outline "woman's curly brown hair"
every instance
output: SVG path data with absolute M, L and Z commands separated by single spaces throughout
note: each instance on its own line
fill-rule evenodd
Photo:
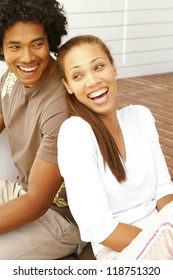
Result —
M 67 28 L 67 19 L 64 12 L 63 7 L 60 3 L 55 0 L 0 0 L 0 48 L 2 51 L 3 44 L 3 40 L 5 32 L 9 27 L 20 21 L 27 22 L 34 22 L 39 23 L 43 26 L 48 39 L 49 44 L 49 48 L 51 52 L 57 53 L 57 48 L 61 43 L 62 36 L 67 34 L 66 26 Z M 4 58 L 3 54 L 0 54 L 0 60 L 3 60 Z

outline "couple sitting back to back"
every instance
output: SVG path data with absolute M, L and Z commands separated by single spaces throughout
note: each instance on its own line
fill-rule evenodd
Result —
M 111 53 L 104 43 L 97 37 L 89 35 L 74 37 L 57 50 L 63 36 L 67 34 L 66 28 L 67 20 L 62 7 L 56 0 L 29 0 L 6 0 L 0 2 L 0 59 L 6 62 L 8 69 L 1 79 L 0 90 L 0 133 L 5 127 L 8 137 L 13 161 L 18 171 L 18 176 L 14 183 L 7 180 L 0 180 L 0 259 L 57 259 L 76 252 L 79 254 L 87 242 L 91 242 L 96 259 L 172 259 L 172 251 L 168 246 L 172 246 L 172 213 L 173 187 L 160 145 L 154 119 L 150 111 L 142 106 L 129 106 L 120 110 L 116 109 L 117 88 L 116 79 L 117 73 Z M 58 213 L 59 209 L 51 206 L 54 198 L 63 181 L 65 181 L 70 209 L 78 225 Z M 57 61 L 51 57 L 50 52 L 57 53 Z

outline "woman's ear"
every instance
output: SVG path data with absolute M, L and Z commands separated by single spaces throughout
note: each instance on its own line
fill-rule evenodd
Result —
M 114 66 L 115 77 L 117 77 L 118 73 L 116 67 Z
M 69 86 L 67 82 L 67 81 L 64 80 L 66 79 L 62 79 L 62 81 L 67 90 L 69 94 L 73 94 L 73 92 Z
M 118 73 L 115 65 L 115 61 L 113 59 L 112 63 L 113 69 L 114 67 L 115 79 L 117 77 Z

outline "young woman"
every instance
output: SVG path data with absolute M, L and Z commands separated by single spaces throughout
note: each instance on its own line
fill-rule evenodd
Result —
M 130 105 L 120 110 L 116 109 L 117 88 L 116 79 L 117 73 L 111 53 L 103 41 L 94 36 L 88 35 L 73 37 L 59 49 L 57 58 L 58 68 L 63 82 L 68 92 L 67 96 L 71 117 L 62 124 L 58 138 L 58 160 L 61 174 L 64 178 L 67 190 L 68 200 L 72 213 L 80 229 L 81 236 L 84 241 L 91 241 L 96 259 L 173 259 L 173 186 L 160 145 L 154 119 L 150 111 L 146 107 Z

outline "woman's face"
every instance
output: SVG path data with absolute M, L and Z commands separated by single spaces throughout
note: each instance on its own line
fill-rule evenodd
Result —
M 115 78 L 117 74 L 115 66 L 111 64 L 108 57 L 99 45 L 95 43 L 91 44 L 84 43 L 74 47 L 66 54 L 64 61 L 64 66 L 67 82 L 63 81 L 70 95 L 74 93 L 77 99 L 95 112 L 103 116 L 112 113 L 116 106 L 116 99 L 117 87 Z

